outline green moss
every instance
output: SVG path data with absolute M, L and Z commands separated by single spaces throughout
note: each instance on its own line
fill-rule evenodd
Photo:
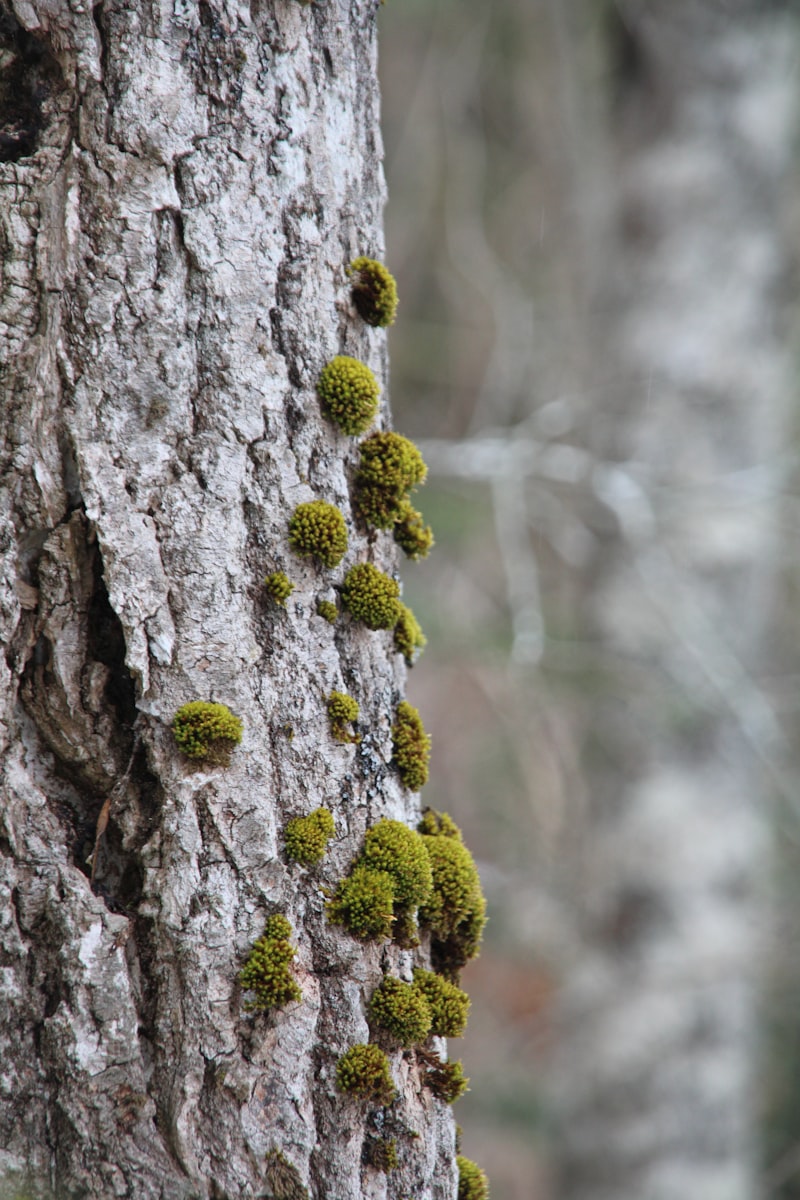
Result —
M 293 550 L 301 556 L 313 556 L 328 568 L 333 568 L 340 562 L 347 550 L 348 543 L 346 523 L 341 510 L 321 499 L 297 505 L 289 523 L 289 541 Z
M 366 431 L 372 423 L 378 410 L 379 384 L 373 373 L 367 365 L 349 356 L 338 355 L 324 367 L 318 380 L 317 389 L 324 412 L 338 424 L 343 433 L 353 437 Z
M 413 667 L 416 658 L 422 651 L 427 643 L 426 639 L 418 622 L 412 610 L 400 602 L 400 615 L 394 630 L 394 645 L 396 650 L 402 654 L 408 666 Z
M 404 519 L 411 491 L 426 479 L 427 468 L 418 449 L 412 441 L 394 432 L 375 432 L 360 444 L 361 460 L 355 480 L 357 509 L 367 522 L 379 528 L 389 528 L 397 521 Z
M 472 1161 L 461 1155 L 457 1155 L 457 1164 L 459 1175 L 457 1200 L 488 1200 L 489 1194 L 489 1187 L 487 1175 Z
M 331 624 L 335 624 L 338 617 L 338 609 L 335 603 L 324 599 L 319 599 L 316 606 L 318 615 Z
M 333 897 L 327 905 L 328 918 L 334 923 L 343 925 L 354 936 L 365 939 L 382 939 L 391 937 L 393 924 L 394 888 L 392 877 L 385 872 L 356 863 L 349 876 L 341 880 Z
M 419 791 L 427 781 L 431 746 L 431 741 L 425 730 L 417 710 L 406 701 L 402 701 L 397 707 L 395 723 L 392 727 L 393 761 L 397 768 L 404 785 L 412 791 Z
M 434 543 L 433 533 L 431 527 L 424 525 L 422 515 L 412 507 L 410 503 L 406 503 L 401 509 L 402 515 L 395 523 L 393 529 L 393 536 L 395 541 L 409 558 L 416 561 L 427 556 Z
M 394 628 L 400 616 L 399 587 L 398 583 L 369 563 L 362 563 L 353 567 L 346 576 L 342 590 L 342 598 L 343 602 L 354 618 L 361 621 L 373 630 Z
M 290 973 L 289 967 L 296 954 L 296 949 L 290 945 L 291 926 L 285 916 L 279 914 L 270 918 L 267 922 L 264 934 L 256 941 L 238 977 L 242 987 L 254 993 L 254 999 L 245 1004 L 245 1011 L 261 1011 L 285 1006 L 288 1002 L 302 999 L 300 987 Z
M 306 816 L 293 819 L 287 825 L 284 837 L 287 856 L 293 860 L 304 865 L 311 865 L 321 861 L 326 851 L 328 842 L 335 832 L 334 820 L 329 810 L 321 807 Z
M 291 583 L 284 572 L 275 572 L 265 577 L 264 584 L 268 594 L 276 604 L 285 607 L 286 601 L 293 590 L 295 585 Z
M 461 1037 L 465 1034 L 470 1003 L 468 994 L 453 983 L 434 972 L 418 968 L 413 971 L 414 987 L 426 997 L 431 1013 L 431 1034 L 444 1037 Z
M 346 1052 L 339 1060 L 337 1066 L 337 1082 L 339 1089 L 359 1098 L 371 1100 L 384 1105 L 390 1104 L 394 1099 L 396 1094 L 391 1077 L 389 1062 L 385 1053 L 375 1044 L 358 1044 Z
M 438 814 L 429 810 L 423 817 L 420 827 L 430 860 L 433 874 L 433 891 L 430 899 L 419 911 L 420 922 L 432 931 L 431 955 L 433 964 L 437 972 L 454 977 L 460 968 L 478 953 L 485 920 L 485 902 L 474 860 L 462 840 L 457 826 L 447 814 Z
M 394 884 L 394 899 L 398 906 L 415 908 L 430 898 L 432 887 L 432 873 L 429 859 L 423 838 L 400 821 L 384 818 L 367 831 L 361 861 L 372 869 L 385 872 L 391 876 Z
M 358 720 L 360 710 L 357 701 L 346 693 L 333 691 L 328 699 L 327 710 L 333 736 L 338 741 L 344 743 L 360 743 L 360 736 L 347 728 L 348 725 Z
M 445 1062 L 436 1055 L 432 1054 L 425 1054 L 422 1060 L 427 1064 L 423 1080 L 436 1097 L 449 1104 L 453 1103 L 457 1100 L 468 1090 L 469 1080 L 464 1074 L 463 1065 L 460 1060 Z
M 352 291 L 353 301 L 359 313 L 365 322 L 374 327 L 386 327 L 392 325 L 395 319 L 398 300 L 396 281 L 385 265 L 376 260 L 366 257 L 358 257 L 349 265 L 348 274 L 355 276 Z
M 241 742 L 243 729 L 242 721 L 223 704 L 203 701 L 192 701 L 182 706 L 175 714 L 172 724 L 172 732 L 178 749 L 189 758 L 201 760 L 213 765 L 228 765 L 233 747 Z
M 431 1010 L 425 996 L 416 986 L 387 975 L 373 994 L 370 1004 L 370 1014 L 373 1020 L 405 1049 L 425 1041 L 431 1027 Z
M 399 1166 L 399 1160 L 396 1139 L 379 1138 L 372 1141 L 368 1150 L 368 1161 L 372 1166 L 386 1174 L 395 1169 Z
M 265 1179 L 266 1189 L 261 1195 L 260 1200 L 308 1200 L 308 1191 L 304 1186 L 297 1170 L 278 1149 L 273 1149 L 267 1153 L 265 1161 Z

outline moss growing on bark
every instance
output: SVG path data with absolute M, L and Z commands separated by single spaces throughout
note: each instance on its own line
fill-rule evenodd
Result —
M 352 357 L 339 354 L 324 367 L 318 380 L 317 389 L 324 411 L 346 435 L 355 436 L 365 432 L 372 423 L 377 412 L 380 388 L 374 374 L 367 365 Z
M 457 1164 L 459 1175 L 457 1200 L 489 1200 L 489 1187 L 487 1175 L 474 1162 L 459 1154 L 457 1158 Z
M 291 925 L 285 916 L 278 914 L 268 919 L 263 936 L 256 941 L 239 975 L 241 986 L 254 994 L 254 999 L 244 1004 L 245 1011 L 261 1011 L 285 1006 L 288 1002 L 302 999 L 300 987 L 290 973 L 289 967 L 296 954 L 296 949 L 290 945 Z
M 413 985 L 387 975 L 373 994 L 370 1003 L 370 1014 L 373 1020 L 405 1049 L 425 1041 L 431 1027 L 431 1011 L 425 995 Z
M 398 1167 L 399 1161 L 396 1139 L 379 1138 L 372 1141 L 368 1148 L 367 1155 L 367 1160 L 372 1166 L 386 1174 Z
M 431 1034 L 444 1037 L 461 1037 L 465 1033 L 470 1003 L 469 995 L 456 985 L 435 972 L 417 968 L 413 972 L 414 985 L 427 1000 L 431 1014 Z
M 355 259 L 348 268 L 348 274 L 354 277 L 352 293 L 354 303 L 363 320 L 373 327 L 386 327 L 394 323 L 398 300 L 396 281 L 383 263 L 364 256 Z
M 397 706 L 395 723 L 392 727 L 393 761 L 397 768 L 404 785 L 412 791 L 419 791 L 427 781 L 431 746 L 430 737 L 426 734 L 418 711 L 405 700 Z
M 285 607 L 286 601 L 293 590 L 295 585 L 290 581 L 284 572 L 274 572 L 267 576 L 264 581 L 264 585 L 267 593 L 275 603 L 282 607 Z
M 333 691 L 328 699 L 327 710 L 333 737 L 338 741 L 344 743 L 360 743 L 360 736 L 347 727 L 358 719 L 360 710 L 357 701 L 352 697 L 345 693 Z
M 260 1194 L 259 1200 L 308 1200 L 308 1193 L 296 1169 L 279 1150 L 273 1149 L 267 1153 L 265 1163 L 265 1178 L 266 1190 Z
M 412 610 L 400 602 L 400 615 L 394 629 L 394 645 L 396 650 L 404 656 L 407 666 L 412 667 L 417 658 L 427 644 L 427 640 Z
M 391 1075 L 389 1061 L 384 1052 L 375 1044 L 358 1044 L 346 1052 L 339 1060 L 337 1066 L 337 1084 L 340 1089 L 355 1097 L 374 1101 L 383 1105 L 389 1105 L 394 1099 L 396 1094 Z
M 410 503 L 405 503 L 401 509 L 401 515 L 395 523 L 393 530 L 393 536 L 395 541 L 409 558 L 416 561 L 427 556 L 434 544 L 433 532 L 430 526 L 425 525 L 421 514 L 412 507 Z
M 427 468 L 418 449 L 412 441 L 394 432 L 375 432 L 360 445 L 361 459 L 355 482 L 357 508 L 366 522 L 380 528 L 389 528 L 397 521 L 403 519 L 411 491 L 426 478 Z
M 333 897 L 327 905 L 328 918 L 334 923 L 343 925 L 354 936 L 364 939 L 382 939 L 391 937 L 394 917 L 394 891 L 392 878 L 384 871 L 376 870 L 364 865 L 356 864 L 350 874 L 340 882 Z
M 399 906 L 416 908 L 430 897 L 432 886 L 432 872 L 424 841 L 418 833 L 399 821 L 384 818 L 367 831 L 361 861 L 373 869 L 386 872 L 393 879 L 394 899 Z
M 464 1074 L 462 1063 L 458 1060 L 451 1062 L 444 1061 L 435 1054 L 424 1053 L 420 1057 L 425 1064 L 424 1081 L 436 1097 L 449 1104 L 453 1103 L 457 1100 L 468 1090 L 469 1080 Z
M 338 617 L 338 609 L 335 603 L 324 599 L 319 599 L 316 606 L 318 615 L 331 624 L 335 624 Z
M 433 889 L 430 899 L 420 908 L 419 921 L 432 931 L 431 953 L 433 965 L 438 972 L 455 979 L 460 968 L 478 954 L 485 921 L 485 902 L 477 869 L 471 854 L 463 843 L 460 831 L 449 815 L 426 810 L 419 827 L 429 855 L 433 877 Z
M 369 563 L 362 563 L 353 567 L 346 576 L 342 590 L 342 600 L 346 607 L 354 618 L 363 622 L 370 630 L 391 629 L 396 625 L 400 615 L 399 588 L 398 583 Z
M 172 730 L 176 745 L 183 754 L 194 760 L 201 760 L 211 765 L 228 766 L 233 747 L 241 742 L 243 728 L 241 720 L 223 704 L 203 701 L 192 701 L 182 706 L 175 714 L 172 724 Z
M 319 807 L 306 816 L 293 819 L 287 825 L 284 837 L 287 856 L 298 863 L 305 865 L 312 865 L 320 861 L 324 857 L 330 838 L 334 835 L 335 829 L 333 817 L 329 810 Z
M 340 562 L 347 550 L 348 540 L 345 520 L 340 510 L 333 505 L 321 500 L 317 500 L 297 505 L 289 523 L 289 539 L 292 549 L 301 556 L 314 557 L 326 567 L 333 568 Z

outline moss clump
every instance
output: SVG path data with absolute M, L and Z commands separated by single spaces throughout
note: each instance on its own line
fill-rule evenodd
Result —
M 402 654 L 408 666 L 412 667 L 416 659 L 428 642 L 413 612 L 408 606 L 400 603 L 400 615 L 394 630 L 394 646 L 397 651 Z
M 470 999 L 467 993 L 453 983 L 432 971 L 416 968 L 413 972 L 414 987 L 426 998 L 431 1014 L 431 1034 L 443 1037 L 461 1037 L 465 1034 L 470 1003 Z
M 431 959 L 437 972 L 455 978 L 459 969 L 479 952 L 482 933 L 485 923 L 485 902 L 477 869 L 471 854 L 463 843 L 459 829 L 448 815 L 427 810 L 419 826 L 429 855 L 433 876 L 433 891 L 429 900 L 420 908 L 419 919 L 432 932 Z
M 348 274 L 355 277 L 352 290 L 352 295 L 355 306 L 364 321 L 373 327 L 386 327 L 392 325 L 395 319 L 398 300 L 396 281 L 385 265 L 376 260 L 366 257 L 358 257 L 349 265 Z
M 489 1187 L 487 1175 L 474 1162 L 459 1154 L 456 1159 L 459 1175 L 457 1200 L 489 1200 Z
M 404 785 L 412 791 L 419 791 L 427 781 L 431 746 L 431 740 L 425 731 L 418 711 L 405 700 L 397 706 L 395 723 L 392 728 L 393 759 Z
M 321 807 L 306 816 L 293 819 L 287 825 L 284 836 L 285 849 L 288 857 L 302 865 L 312 865 L 322 860 L 327 849 L 328 842 L 335 832 L 334 820 L 329 810 Z
M 349 876 L 341 880 L 333 897 L 327 905 L 328 918 L 334 923 L 343 925 L 354 936 L 365 939 L 382 939 L 391 937 L 394 917 L 394 889 L 392 877 L 385 872 L 356 863 Z
M 384 1105 L 390 1104 L 394 1099 L 396 1094 L 391 1077 L 389 1062 L 385 1053 L 375 1044 L 358 1044 L 346 1052 L 339 1060 L 337 1066 L 337 1082 L 339 1089 L 359 1098 L 371 1100 Z
M 228 765 L 233 747 L 241 742 L 243 729 L 242 721 L 223 704 L 203 701 L 192 701 L 180 707 L 173 718 L 172 730 L 176 745 L 183 754 L 192 759 L 201 760 L 212 765 Z
M 422 1059 L 426 1064 L 424 1081 L 436 1097 L 449 1104 L 453 1103 L 457 1100 L 468 1090 L 469 1080 L 464 1074 L 463 1065 L 460 1060 L 449 1062 L 442 1061 L 436 1054 L 425 1054 Z
M 242 987 L 254 993 L 254 999 L 245 1004 L 245 1011 L 261 1011 L 284 1006 L 291 1001 L 302 999 L 302 994 L 299 986 L 288 970 L 296 954 L 296 949 L 290 945 L 291 925 L 285 916 L 279 914 L 270 918 L 267 922 L 264 934 L 255 943 L 238 977 Z
M 389 1139 L 383 1138 L 373 1140 L 368 1148 L 367 1161 L 375 1168 L 386 1174 L 398 1167 L 399 1161 L 396 1139 Z
M 335 624 L 338 617 L 338 609 L 335 603 L 324 599 L 319 599 L 316 606 L 318 615 L 331 624 Z
M 318 381 L 317 390 L 325 413 L 334 420 L 345 435 L 356 436 L 365 432 L 372 423 L 378 410 L 379 385 L 373 373 L 367 365 L 349 356 L 338 355 L 323 368 Z
M 375 870 L 386 872 L 393 880 L 395 902 L 402 907 L 416 908 L 430 898 L 432 886 L 432 872 L 424 841 L 418 832 L 410 829 L 400 821 L 384 818 L 367 831 L 361 862 Z
M 412 984 L 387 976 L 373 994 L 370 1004 L 370 1012 L 372 1019 L 405 1049 L 423 1042 L 431 1029 L 431 1011 L 425 995 Z
M 327 711 L 331 726 L 332 735 L 338 741 L 344 743 L 360 743 L 360 736 L 347 728 L 348 725 L 358 720 L 360 710 L 357 701 L 346 693 L 333 691 L 328 699 L 327 706 Z
M 266 577 L 264 581 L 265 588 L 268 594 L 276 604 L 285 607 L 286 601 L 293 590 L 295 585 L 291 583 L 284 572 L 274 572 Z
M 348 573 L 342 589 L 342 598 L 343 602 L 354 618 L 361 621 L 373 630 L 394 628 L 400 616 L 399 587 L 398 583 L 369 563 L 355 565 Z
M 289 541 L 293 550 L 301 556 L 313 556 L 329 569 L 335 567 L 346 553 L 348 544 L 346 523 L 341 511 L 333 505 L 321 500 L 298 504 L 289 523 Z
M 426 478 L 427 468 L 418 449 L 412 441 L 394 432 L 375 432 L 360 445 L 361 459 L 355 480 L 357 509 L 367 522 L 379 528 L 388 528 L 404 517 L 411 491 Z
M 393 536 L 395 541 L 409 558 L 416 561 L 427 556 L 434 543 L 433 533 L 431 527 L 424 524 L 422 515 L 412 507 L 410 503 L 406 503 L 402 509 L 402 515 L 395 523 L 393 529 Z
M 279 1150 L 273 1149 L 267 1153 L 265 1163 L 265 1176 L 266 1190 L 262 1195 L 262 1200 L 308 1200 L 308 1193 L 296 1169 Z

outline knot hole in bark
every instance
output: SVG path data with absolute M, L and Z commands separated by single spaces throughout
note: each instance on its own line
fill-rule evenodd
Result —
M 40 135 L 49 123 L 53 100 L 65 90 L 63 75 L 57 61 L 40 38 L 25 30 L 8 10 L 0 6 L 0 162 L 12 162 L 33 155 L 40 141 Z

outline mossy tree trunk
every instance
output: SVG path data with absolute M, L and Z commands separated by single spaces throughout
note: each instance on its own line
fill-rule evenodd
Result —
M 321 416 L 314 386 L 322 366 L 340 351 L 366 361 L 386 381 L 385 336 L 364 324 L 351 301 L 345 268 L 359 254 L 381 254 L 383 189 L 376 78 L 376 9 L 372 0 L 141 3 L 5 0 L 0 6 L 0 300 L 4 376 L 0 410 L 3 571 L 0 607 L 3 640 L 0 954 L 0 1194 L 27 1186 L 35 1196 L 244 1197 L 290 1193 L 264 1171 L 269 1151 L 280 1150 L 313 1196 L 344 1199 L 385 1194 L 387 1176 L 361 1163 L 365 1135 L 378 1131 L 376 1108 L 345 1099 L 335 1088 L 336 1057 L 368 1036 L 364 1003 L 386 963 L 408 969 L 408 951 L 356 940 L 325 921 L 324 896 L 359 850 L 366 826 L 384 815 L 414 823 L 418 804 L 391 767 L 391 722 L 405 682 L 390 632 L 317 616 L 317 599 L 333 600 L 347 566 L 366 560 L 392 572 L 397 554 L 389 533 L 368 537 L 353 519 L 349 491 L 356 445 Z M 391 1067 L 402 1096 L 385 1121 L 401 1152 L 393 1189 L 420 1199 L 454 1195 L 454 1131 L 447 1107 L 423 1090 L 408 1058 L 396 1052 Z M 237 977 L 248 949 L 277 911 L 292 921 L 302 1000 L 272 1014 L 246 1013 Z M 169 726 L 177 707 L 195 699 L 226 703 L 243 721 L 244 735 L 227 768 L 195 766 L 178 752 Z M 348 520 L 351 546 L 341 567 L 329 571 L 291 555 L 287 524 L 295 505 L 320 497 L 340 506 Z M 285 823 L 322 805 L 333 810 L 337 834 L 321 867 L 288 866 L 281 848 Z M 342 744 L 331 735 L 325 699 L 336 688 L 359 701 L 361 744 Z M 264 594 L 263 578 L 284 570 L 296 585 L 284 609 Z M 377 427 L 390 421 L 384 394 Z

